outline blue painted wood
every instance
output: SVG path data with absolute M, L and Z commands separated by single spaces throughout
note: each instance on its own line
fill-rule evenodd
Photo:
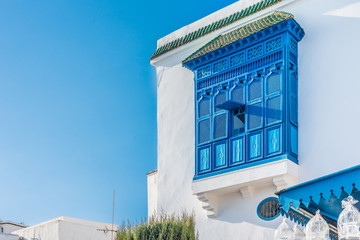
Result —
M 200 79 L 211 75 L 211 66 L 207 66 L 198 70 L 197 71 L 197 78 L 199 78 Z
M 287 154 L 282 154 L 284 155 L 280 155 L 267 158 L 263 158 L 255 161 L 249 161 L 244 163 L 236 164 L 232 164 L 228 167 L 224 167 L 220 169 L 213 169 L 199 173 L 194 176 L 193 180 L 196 180 L 214 176 L 221 174 L 227 173 L 233 171 L 235 171 L 252 167 L 273 162 L 278 161 L 285 159 L 289 159 L 295 163 L 298 163 L 296 159 L 291 155 Z
M 224 70 L 227 69 L 227 58 L 223 59 L 213 64 L 213 73 L 216 73 Z
M 289 127 L 291 128 L 291 140 L 290 138 L 291 144 L 291 152 L 296 155 L 298 155 L 298 134 L 297 129 L 293 126 Z
M 232 163 L 239 163 L 243 161 L 243 138 L 235 140 L 232 143 Z
M 265 47 L 266 53 L 279 49 L 282 47 L 282 40 L 281 36 L 274 38 L 270 40 L 265 43 Z
M 216 146 L 216 162 L 215 166 L 218 167 L 224 166 L 226 163 L 226 149 L 225 142 L 224 144 L 220 144 Z
M 269 154 L 279 152 L 280 150 L 280 131 L 279 127 L 268 132 L 268 152 Z
M 279 196 L 279 202 L 285 212 L 289 211 L 291 204 L 295 209 L 299 208 L 301 203 L 307 207 L 309 207 L 310 202 L 313 201 L 320 209 L 322 213 L 328 213 L 327 215 L 332 217 L 336 220 L 341 210 L 341 207 L 334 206 L 337 204 L 341 205 L 341 201 L 334 201 L 334 199 L 338 199 L 342 200 L 342 195 L 351 195 L 360 201 L 360 196 L 356 193 L 358 192 L 356 188 L 360 186 L 360 165 L 357 166 L 337 172 L 291 187 L 283 191 L 275 193 Z M 335 213 L 329 209 L 338 209 Z M 329 206 L 329 204 L 336 204 L 333 206 Z M 324 201 L 328 203 L 324 205 Z
M 245 53 L 243 52 L 239 52 L 241 53 L 238 53 L 230 57 L 230 65 L 231 67 L 239 65 L 245 62 Z
M 263 44 L 261 44 L 256 46 L 252 48 L 250 48 L 247 52 L 247 56 L 246 56 L 248 60 L 251 60 L 255 58 L 260 57 L 263 53 Z
M 261 152 L 261 136 L 260 134 L 256 134 L 251 136 L 250 137 L 250 142 L 249 146 L 250 150 L 250 158 L 256 158 L 260 156 Z
M 210 167 L 210 159 L 209 148 L 205 148 L 200 150 L 200 157 L 199 161 L 200 160 L 199 164 L 200 168 L 199 166 L 200 171 L 208 170 Z
M 220 48 L 206 55 L 192 60 L 182 65 L 192 71 L 194 71 L 209 63 L 209 62 L 213 62 L 230 55 L 253 46 L 255 44 L 259 42 L 263 42 L 273 37 L 286 34 L 291 36 L 295 42 L 298 42 L 304 37 L 305 33 L 301 27 L 297 23 L 294 19 L 289 19 L 287 20 L 272 26 L 257 33 L 256 39 L 251 36 L 240 40 L 228 45 L 224 48 Z M 290 40 L 288 41 L 284 41 L 283 45 L 290 45 Z M 297 54 L 297 44 L 293 51 Z M 211 55 L 211 58 L 207 57 L 207 55 Z
M 297 43 L 303 36 L 303 32 L 294 32 L 295 21 L 289 20 L 286 24 L 278 25 L 276 32 L 264 30 L 259 37 L 233 43 L 226 51 L 216 50 L 211 58 L 194 59 L 190 65 L 195 77 L 195 123 L 196 151 L 196 163 L 194 180 L 265 163 L 285 156 L 296 164 L 298 151 L 297 146 Z M 245 105 L 245 127 L 239 131 L 233 131 L 232 123 L 237 104 L 232 104 L 229 108 L 227 103 L 239 103 Z M 208 165 L 201 165 L 201 154 L 205 151 L 208 158 Z M 199 124 L 208 121 L 205 129 L 210 128 L 204 132 Z M 224 151 L 225 161 L 219 157 L 219 152 Z M 251 148 L 252 144 L 257 148 Z

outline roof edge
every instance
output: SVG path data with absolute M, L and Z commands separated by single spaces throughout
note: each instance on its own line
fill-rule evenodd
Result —
M 157 48 L 156 50 L 150 58 L 150 60 L 154 59 L 159 56 L 163 54 L 186 44 L 190 42 L 215 31 L 231 24 L 239 20 L 256 13 L 262 10 L 272 6 L 285 0 L 263 0 L 259 2 L 239 11 L 234 13 L 227 17 L 221 19 L 208 25 L 207 25 L 185 35 Z

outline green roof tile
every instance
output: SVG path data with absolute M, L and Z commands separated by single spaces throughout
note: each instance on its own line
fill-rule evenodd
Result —
M 274 13 L 268 16 L 248 24 L 235 30 L 223 35 L 218 36 L 211 41 L 206 44 L 187 58 L 182 62 L 184 63 L 188 62 L 194 59 L 216 50 L 222 47 L 226 46 L 239 40 L 247 37 L 251 35 L 267 28 L 288 19 L 293 18 L 293 15 L 288 13 L 276 11 Z
M 221 28 L 250 15 L 273 5 L 284 0 L 263 0 L 247 8 L 215 22 L 208 25 L 186 35 L 178 39 L 173 40 L 173 41 L 162 46 L 158 47 L 151 57 L 150 60 L 155 58 L 165 53 L 181 46 L 185 44 L 203 36 Z

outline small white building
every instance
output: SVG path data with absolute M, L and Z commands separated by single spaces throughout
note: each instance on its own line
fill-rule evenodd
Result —
M 13 235 L 17 235 L 19 237 L 16 239 L 27 240 L 111 240 L 115 239 L 116 233 L 110 230 L 117 230 L 119 225 L 114 225 L 106 223 L 90 221 L 86 220 L 62 216 L 45 222 L 41 223 L 25 228 L 17 230 L 12 232 Z
M 353 172 L 360 171 L 360 166 L 339 173 L 337 172 L 360 164 L 358 150 L 360 131 L 359 125 L 360 113 L 360 79 L 358 75 L 360 50 L 360 0 L 240 0 L 231 5 L 182 28 L 158 40 L 156 50 L 149 61 L 157 71 L 157 102 L 158 148 L 157 170 L 148 174 L 148 215 L 164 210 L 168 213 L 180 213 L 184 208 L 195 212 L 197 228 L 201 240 L 238 239 L 269 240 L 273 239 L 274 230 L 280 225 L 282 213 L 305 224 L 317 208 L 326 214 L 326 207 L 336 203 L 337 209 L 329 207 L 328 221 L 332 226 L 331 239 L 337 239 L 336 221 L 341 207 L 341 199 L 350 194 L 360 200 L 360 181 Z M 278 198 L 275 193 L 283 189 L 286 196 Z M 333 173 L 337 173 L 321 180 L 317 178 Z M 331 184 L 322 184 L 329 179 Z
M 19 238 L 19 236 L 12 234 L 12 232 L 17 230 L 22 229 L 28 227 L 23 223 L 17 223 L 10 221 L 2 221 L 0 218 L 0 240 L 18 240 Z

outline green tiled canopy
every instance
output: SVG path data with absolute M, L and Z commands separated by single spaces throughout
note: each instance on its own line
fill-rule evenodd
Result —
M 268 16 L 248 24 L 224 35 L 220 35 L 209 42 L 202 47 L 183 61 L 185 63 L 218 49 L 225 46 L 256 33 L 269 27 L 288 19 L 293 18 L 293 15 L 288 13 L 276 11 Z
M 150 59 L 150 60 L 155 58 L 169 51 L 179 47 L 194 40 L 212 32 L 228 25 L 248 16 L 264 9 L 284 0 L 263 0 L 245 9 L 235 13 L 227 17 L 201 28 L 182 37 L 172 41 L 164 45 L 159 47 L 153 54 Z

